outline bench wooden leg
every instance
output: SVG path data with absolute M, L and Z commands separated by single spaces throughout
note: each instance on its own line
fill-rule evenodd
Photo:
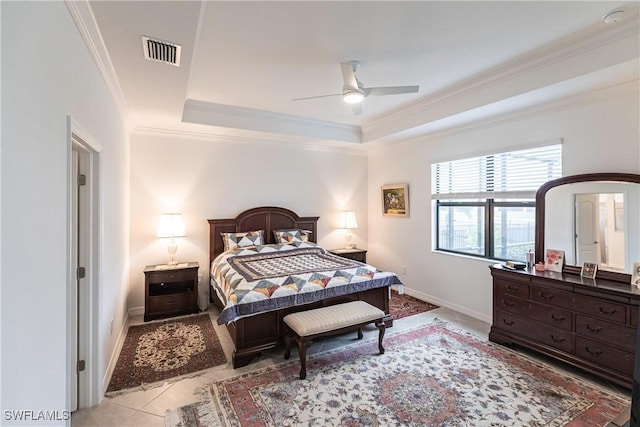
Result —
M 378 341 L 379 349 L 380 354 L 384 354 L 385 351 L 383 345 L 383 338 L 385 333 L 386 327 L 384 321 L 376 321 L 376 326 L 379 330 L 379 337 Z
M 290 335 L 288 331 L 284 331 L 284 338 L 285 348 L 284 359 L 288 360 L 290 357 L 291 343 L 291 339 Z
M 362 327 L 360 327 L 360 329 L 359 327 L 357 331 L 358 333 L 358 338 L 359 340 L 363 339 L 363 334 Z
M 306 379 L 306 364 L 307 354 L 306 356 L 307 349 L 311 343 L 311 340 L 305 340 L 301 337 L 298 337 L 297 343 L 298 345 L 299 354 L 301 367 L 300 372 L 300 379 Z

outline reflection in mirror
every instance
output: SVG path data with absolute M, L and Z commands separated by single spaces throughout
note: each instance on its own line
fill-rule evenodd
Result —
M 581 266 L 585 262 L 595 262 L 603 270 L 630 273 L 634 261 L 640 261 L 640 185 L 633 183 L 597 181 L 599 182 L 583 182 L 567 184 L 551 188 L 545 195 L 545 223 L 544 244 L 545 248 L 565 250 L 565 264 Z
M 624 232 L 626 219 L 624 213 L 624 193 L 587 193 L 585 194 L 575 194 L 575 244 L 576 264 L 581 266 L 585 262 L 598 264 L 600 269 L 624 272 L 625 266 L 625 255 L 626 241 Z

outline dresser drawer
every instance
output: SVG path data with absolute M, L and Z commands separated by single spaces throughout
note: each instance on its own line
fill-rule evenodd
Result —
M 634 353 L 621 350 L 602 343 L 578 336 L 575 336 L 575 355 L 581 358 L 598 364 L 604 367 L 617 371 L 630 377 L 633 375 L 634 361 Z
M 572 331 L 572 311 L 562 308 L 531 302 L 529 305 L 528 317 L 534 320 L 568 331 Z
M 508 295 L 518 297 L 524 299 L 529 299 L 529 293 L 530 285 L 526 283 L 520 283 L 511 281 L 507 281 L 500 279 L 496 279 L 494 283 L 494 289 L 496 297 L 500 297 L 504 295 Z
M 163 314 L 187 310 L 191 309 L 195 307 L 195 293 L 185 293 L 183 294 L 179 294 L 162 296 L 150 297 L 148 311 L 157 314 Z
M 621 304 L 610 302 L 609 301 L 580 295 L 575 295 L 575 303 L 574 310 L 592 316 L 607 320 L 624 324 L 627 320 L 626 311 L 627 307 Z
M 498 328 L 516 335 L 522 335 L 528 338 L 569 353 L 572 351 L 572 335 L 570 331 L 539 324 L 512 314 L 497 311 L 494 325 Z
M 544 304 L 571 309 L 574 303 L 574 294 L 571 292 L 541 286 L 533 285 L 531 287 L 531 300 Z
M 576 333 L 592 339 L 622 347 L 631 351 L 635 351 L 636 335 L 636 329 L 609 322 L 599 319 L 578 314 L 576 315 L 575 330 Z
M 495 305 L 494 309 L 520 315 L 527 317 L 529 312 L 529 301 L 523 299 L 517 298 L 504 293 L 496 296 Z
M 638 306 L 631 306 L 630 308 L 629 306 L 630 316 L 630 325 L 636 327 L 638 326 L 639 309 Z
M 566 309 L 537 303 L 512 297 L 507 294 L 497 298 L 495 309 L 514 314 L 550 325 L 564 330 L 571 331 L 572 325 L 571 311 Z

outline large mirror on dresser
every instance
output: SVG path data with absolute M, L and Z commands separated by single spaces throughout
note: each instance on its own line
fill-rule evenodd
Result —
M 631 278 L 633 263 L 640 261 L 640 175 L 624 173 L 594 173 L 568 176 L 550 181 L 541 186 L 536 195 L 536 261 L 543 261 L 547 248 L 565 251 L 565 272 L 579 274 L 584 262 L 594 263 L 598 265 L 597 277 L 629 283 Z

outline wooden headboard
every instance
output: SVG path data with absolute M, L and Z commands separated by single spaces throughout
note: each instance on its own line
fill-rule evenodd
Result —
M 320 217 L 300 217 L 294 212 L 285 208 L 275 207 L 258 207 L 241 212 L 236 218 L 230 219 L 208 219 L 210 231 L 209 232 L 210 247 L 209 266 L 217 255 L 223 252 L 223 241 L 220 233 L 233 232 L 243 232 L 257 230 L 264 230 L 266 243 L 269 244 L 275 243 L 272 231 L 282 229 L 304 229 L 312 232 L 308 239 L 317 244 L 317 222 Z

